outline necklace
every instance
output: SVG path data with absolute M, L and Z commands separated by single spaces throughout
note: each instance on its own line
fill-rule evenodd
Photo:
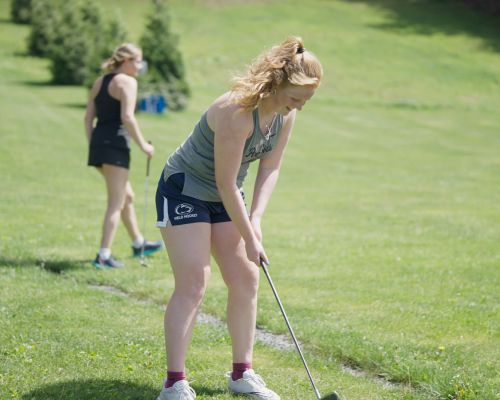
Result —
M 267 131 L 264 135 L 263 133 L 264 138 L 266 141 L 269 140 L 272 130 L 272 128 L 276 119 L 277 115 L 277 113 L 275 113 L 271 121 L 270 125 L 266 124 L 265 126 Z

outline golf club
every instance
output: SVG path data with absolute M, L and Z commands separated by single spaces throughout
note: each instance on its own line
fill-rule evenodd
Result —
M 291 335 L 296 348 L 299 354 L 303 364 L 306 370 L 311 384 L 315 393 L 317 400 L 341 400 L 339 396 L 335 391 L 323 397 L 321 397 L 320 393 L 316 386 L 303 354 L 295 335 L 281 301 L 279 297 L 270 275 L 267 267 L 265 261 L 261 259 L 260 264 L 265 274 L 280 308 L 282 314 L 284 318 L 289 331 Z
M 143 228 L 142 233 L 145 238 L 145 234 L 147 222 L 147 209 L 148 197 L 149 183 L 149 179 L 150 167 L 151 157 L 148 156 L 147 159 L 146 169 L 145 188 L 145 193 L 143 211 Z M 149 266 L 148 265 L 145 260 L 144 254 L 145 246 L 145 240 L 144 238 L 143 243 L 141 250 L 140 262 L 141 266 L 145 267 Z M 152 144 L 152 141 L 148 141 L 149 144 Z

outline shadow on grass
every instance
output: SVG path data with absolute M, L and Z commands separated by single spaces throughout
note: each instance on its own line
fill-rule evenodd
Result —
M 63 85 L 57 85 L 53 83 L 53 82 L 49 80 L 50 81 L 21 81 L 20 83 L 23 85 L 31 87 L 46 87 L 65 86 Z
M 22 258 L 12 258 L 0 256 L 0 268 L 5 267 L 24 267 L 22 268 L 37 267 L 42 268 L 52 273 L 61 274 L 62 272 L 72 270 L 84 268 L 90 266 L 91 260 L 88 259 L 84 260 L 55 260 L 35 258 L 30 257 Z
M 191 385 L 197 394 L 197 398 L 199 396 L 209 396 L 207 397 L 220 395 L 226 393 L 228 392 L 223 390 L 217 389 L 211 389 L 204 387 L 192 384 Z
M 71 381 L 61 382 L 44 385 L 22 396 L 21 400 L 30 400 L 34 399 L 45 400 L 61 399 L 70 400 L 114 400 L 118 399 L 123 400 L 149 400 L 154 399 L 158 396 L 161 386 L 155 387 L 130 382 L 115 380 L 106 380 L 92 379 L 94 380 Z M 209 389 L 197 386 L 193 386 L 199 396 L 214 396 L 224 393 L 223 391 Z
M 86 104 L 84 103 L 64 103 L 66 104 L 62 104 L 59 106 L 66 108 L 78 109 L 82 110 L 86 109 Z
M 370 7 L 378 8 L 388 11 L 388 22 L 372 26 L 379 29 L 395 31 L 401 34 L 407 33 L 427 35 L 441 34 L 450 35 L 466 35 L 481 38 L 486 48 L 500 53 L 500 17 L 491 15 L 485 11 L 478 10 L 461 2 L 446 0 L 439 1 L 431 0 L 408 1 L 394 0 L 343 0 L 350 2 L 366 3 Z
M 100 399 L 98 400 L 114 400 L 118 399 L 125 400 L 137 400 L 141 399 L 148 400 L 154 399 L 158 394 L 158 389 L 150 386 L 116 380 L 102 380 L 96 379 L 94 380 L 71 381 L 61 382 L 40 386 L 40 387 L 22 396 L 22 400 L 41 399 L 90 400 Z

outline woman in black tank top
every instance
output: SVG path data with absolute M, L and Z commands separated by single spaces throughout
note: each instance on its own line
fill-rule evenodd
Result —
M 100 249 L 93 263 L 96 268 L 113 267 L 123 267 L 122 263 L 118 262 L 111 254 L 111 248 L 118 224 L 121 217 L 133 242 L 132 247 L 134 255 L 149 254 L 158 250 L 162 247 L 161 241 L 153 242 L 145 241 L 139 229 L 133 203 L 134 194 L 129 180 L 130 149 L 129 142 L 131 137 L 148 157 L 153 157 L 154 147 L 144 139 L 134 114 L 137 95 L 137 82 L 135 78 L 143 65 L 141 50 L 132 44 L 123 44 L 116 49 L 111 58 L 102 65 L 109 73 L 97 79 L 91 90 L 85 116 L 86 135 L 89 141 L 88 165 L 96 167 L 104 177 L 108 194 L 107 209 L 104 217 Z

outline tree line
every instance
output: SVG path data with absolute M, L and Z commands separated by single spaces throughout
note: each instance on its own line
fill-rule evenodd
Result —
M 115 47 L 128 40 L 127 29 L 119 13 L 107 17 L 94 0 L 11 0 L 11 18 L 15 23 L 30 24 L 30 32 L 27 41 L 27 51 L 30 55 L 49 59 L 53 84 L 72 84 L 89 86 L 101 72 L 100 67 L 103 61 L 110 57 Z M 181 53 L 178 49 L 178 36 L 171 32 L 170 16 L 166 3 L 162 0 L 153 0 L 154 5 L 152 13 L 148 16 L 145 28 L 138 44 L 142 48 L 144 58 L 148 63 L 148 74 L 139 78 L 141 91 L 164 95 L 170 109 L 179 110 L 185 107 L 190 90 L 185 77 L 185 69 Z

